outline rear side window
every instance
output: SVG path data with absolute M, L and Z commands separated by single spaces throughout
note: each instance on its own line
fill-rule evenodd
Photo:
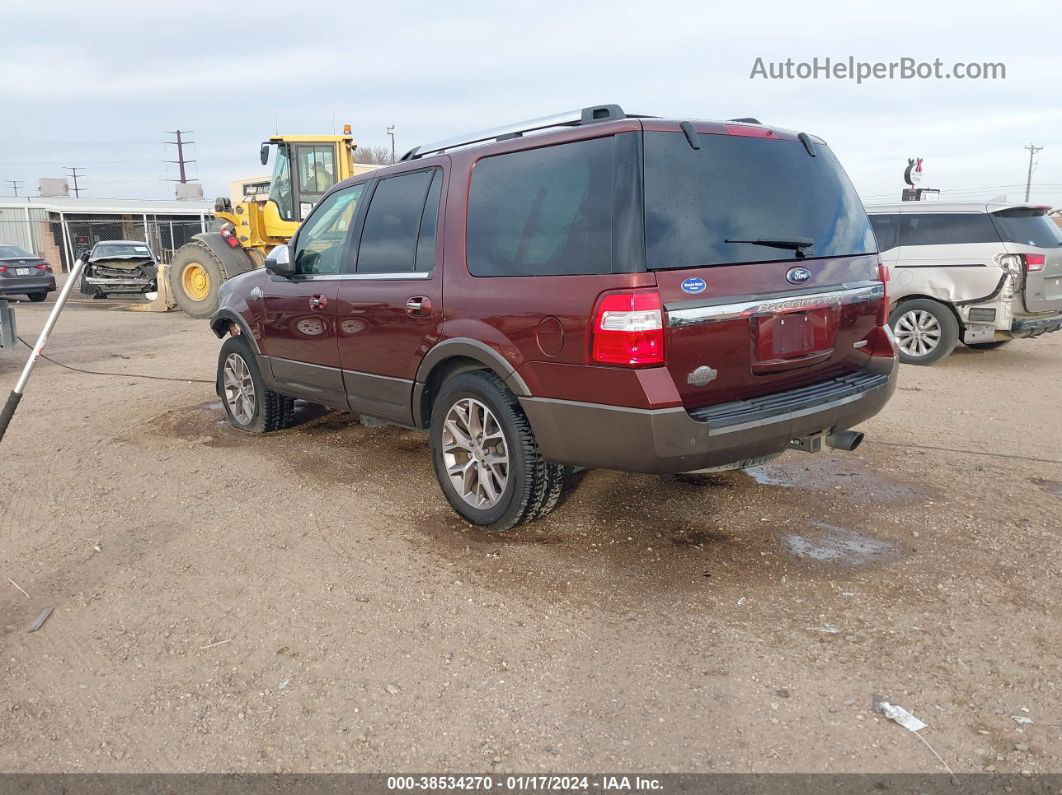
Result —
M 645 236 L 647 264 L 651 268 L 677 268 L 790 259 L 797 257 L 795 250 L 736 241 L 814 241 L 803 253 L 810 258 L 873 253 L 877 243 L 862 203 L 837 160 L 825 145 L 813 144 L 817 156 L 811 157 L 800 142 L 713 134 L 699 134 L 699 150 L 693 149 L 683 133 L 646 132 L 644 138 L 645 208 Z
M 365 219 L 359 249 L 357 264 L 357 273 L 382 273 L 411 272 L 416 269 L 417 243 L 427 195 L 437 168 L 397 176 L 381 180 L 372 195 Z
M 1050 248 L 1062 246 L 1062 229 L 1049 219 L 1043 210 L 1036 208 L 1016 208 L 999 212 L 992 213 L 991 217 L 1003 240 L 1009 242 L 1039 247 Z
M 967 244 L 982 243 L 999 243 L 999 237 L 988 215 L 984 213 L 921 213 L 901 215 L 902 221 L 900 231 L 900 244 L 905 246 L 918 245 Z
M 469 199 L 467 235 L 468 269 L 473 276 L 533 276 L 612 273 L 612 219 L 615 140 L 609 137 L 487 157 L 479 161 L 474 168 Z
M 886 251 L 898 245 L 898 224 L 900 217 L 899 215 L 879 215 L 870 215 L 870 220 L 877 242 L 878 251 Z

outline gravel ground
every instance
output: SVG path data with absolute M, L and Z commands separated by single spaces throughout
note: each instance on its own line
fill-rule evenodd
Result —
M 3 446 L 0 494 L 0 771 L 816 771 L 935 772 L 941 766 L 918 738 L 869 710 L 876 692 L 927 721 L 923 735 L 955 771 L 1062 772 L 1060 556 L 1062 491 L 1062 334 L 981 353 L 963 348 L 935 368 L 903 367 L 898 394 L 884 413 L 865 426 L 869 440 L 854 454 L 788 455 L 756 471 L 716 476 L 707 483 L 597 471 L 582 473 L 560 508 L 545 520 L 502 536 L 487 535 L 456 520 L 434 483 L 425 436 L 400 429 L 363 427 L 351 416 L 305 409 L 302 425 L 258 438 L 228 428 L 210 382 L 219 344 L 201 322 L 178 315 L 128 313 L 118 301 L 76 301 L 63 316 L 48 353 L 71 366 L 124 374 L 109 378 L 40 365 Z M 20 304 L 16 312 L 24 335 L 36 335 L 49 306 Z M 25 352 L 0 352 L 0 391 L 11 389 Z M 45 606 L 56 611 L 38 632 L 25 631 Z M 180 382 L 150 380 L 133 374 L 188 378 Z

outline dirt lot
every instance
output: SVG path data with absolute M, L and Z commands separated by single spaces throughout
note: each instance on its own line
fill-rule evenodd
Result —
M 786 455 L 774 465 L 697 484 L 671 478 L 588 472 L 549 519 L 503 536 L 484 535 L 457 521 L 435 486 L 424 435 L 391 428 L 365 428 L 350 416 L 306 411 L 303 425 L 271 437 L 253 437 L 230 430 L 210 384 L 87 375 L 41 364 L 1 449 L 4 473 L 0 497 L 0 765 L 4 771 L 373 771 L 455 769 L 485 771 L 938 771 L 939 764 L 915 736 L 870 712 L 872 693 L 884 694 L 930 724 L 922 733 L 955 771 L 1062 772 L 1062 521 L 1061 334 L 984 353 L 961 348 L 939 367 L 902 369 L 900 389 L 886 412 L 865 426 L 869 441 L 855 454 Z M 64 362 L 87 369 L 212 380 L 218 343 L 201 321 L 123 311 L 118 301 L 74 303 L 62 319 L 48 353 Z M 49 305 L 19 305 L 22 333 L 36 335 Z M 25 357 L 0 353 L 0 389 L 6 396 Z M 56 611 L 38 633 L 25 628 L 49 605 Z

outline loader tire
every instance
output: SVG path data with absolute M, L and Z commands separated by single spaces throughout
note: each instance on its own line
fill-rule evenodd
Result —
M 168 270 L 168 279 L 171 295 L 178 308 L 193 318 L 202 319 L 211 317 L 217 309 L 219 287 L 226 278 L 222 263 L 206 245 L 193 241 L 180 248 L 175 254 Z

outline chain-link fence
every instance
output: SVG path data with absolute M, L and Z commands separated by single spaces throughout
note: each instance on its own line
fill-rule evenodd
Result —
M 160 262 L 169 263 L 175 251 L 191 240 L 194 235 L 212 228 L 213 216 L 201 216 L 121 215 L 99 216 L 67 215 L 58 219 L 55 213 L 48 213 L 46 217 L 19 219 L 0 218 L 0 246 L 11 245 L 43 258 L 58 271 L 68 272 L 78 252 L 90 248 L 97 242 L 108 240 L 134 240 L 146 242 Z

